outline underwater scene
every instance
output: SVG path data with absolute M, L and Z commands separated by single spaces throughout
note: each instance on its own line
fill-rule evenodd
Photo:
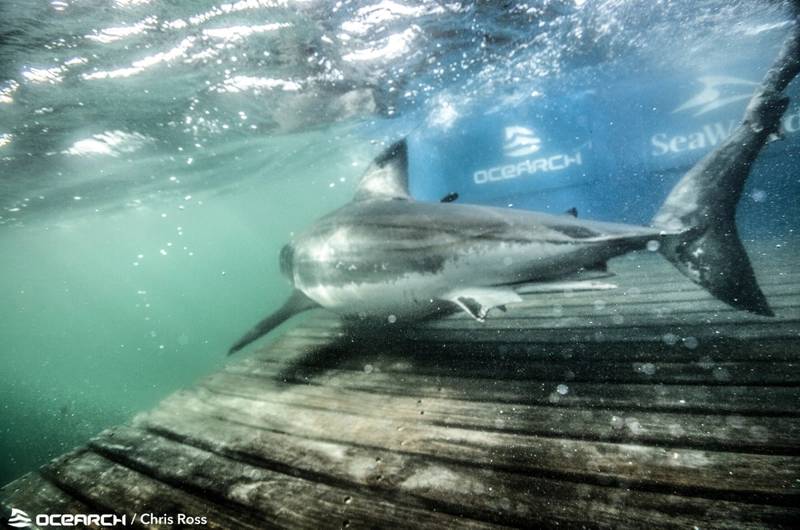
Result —
M 0 0 L 0 507 L 0 524 L 12 527 L 412 528 L 576 527 L 791 528 L 800 520 L 800 239 L 800 4 L 795 0 L 547 0 L 518 1 L 380 0 Z

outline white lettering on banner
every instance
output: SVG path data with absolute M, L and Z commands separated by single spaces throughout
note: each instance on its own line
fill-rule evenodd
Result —
M 703 125 L 701 129 L 684 135 L 675 135 L 671 136 L 666 133 L 656 133 L 651 138 L 651 154 L 656 157 L 690 151 L 710 148 L 717 145 L 730 135 L 738 124 L 737 120 L 731 120 L 727 123 L 719 122 Z M 783 116 L 781 123 L 781 132 L 785 134 L 792 134 L 800 131 L 800 108 Z M 778 139 L 779 135 L 771 135 L 770 142 Z
M 561 171 L 575 165 L 582 165 L 582 153 L 579 151 L 572 156 L 564 154 L 560 154 L 548 157 L 532 160 L 528 159 L 517 163 L 493 167 L 492 168 L 475 171 L 473 175 L 473 179 L 476 184 L 480 184 L 518 178 L 523 176 L 530 175 L 541 172 Z

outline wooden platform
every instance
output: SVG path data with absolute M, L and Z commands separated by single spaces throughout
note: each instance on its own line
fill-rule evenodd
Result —
M 105 431 L 87 445 L 0 490 L 1 503 L 33 514 L 49 512 L 189 514 L 207 516 L 210 528 L 304 527 L 309 528 L 482 528 L 500 526 L 743 528 L 800 526 L 800 281 L 798 255 L 780 247 L 753 252 L 758 276 L 777 316 L 769 319 L 735 311 L 710 298 L 655 255 L 646 252 L 612 261 L 618 290 L 524 296 L 525 302 L 478 324 L 460 315 L 401 331 L 399 324 L 348 332 L 335 316 L 321 311 L 254 354 L 233 360 L 226 369 L 175 395 L 128 425 Z

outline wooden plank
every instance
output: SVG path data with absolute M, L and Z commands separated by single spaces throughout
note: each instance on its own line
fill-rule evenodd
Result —
M 89 513 L 113 513 L 126 516 L 128 523 L 140 528 L 173 528 L 175 524 L 145 524 L 133 520 L 134 513 L 140 515 L 144 513 L 177 517 L 180 513 L 193 517 L 207 517 L 205 527 L 223 530 L 234 528 L 250 529 L 267 528 L 277 528 L 266 517 L 254 518 L 233 508 L 224 507 L 214 503 L 212 498 L 204 492 L 191 493 L 167 485 L 160 481 L 109 460 L 85 448 L 81 448 L 62 456 L 42 470 L 43 475 L 60 488 L 80 497 L 91 509 Z
M 463 528 L 479 529 L 492 527 L 479 521 L 429 510 L 418 501 L 412 506 L 390 501 L 365 488 L 360 488 L 342 481 L 330 485 L 320 473 L 303 477 L 287 472 L 285 463 L 276 470 L 225 456 L 177 441 L 130 428 L 119 428 L 92 441 L 91 446 L 95 452 L 166 484 L 171 484 L 190 491 L 201 492 L 204 498 L 215 501 L 216 505 L 229 507 L 235 513 L 253 518 L 259 525 L 280 528 L 303 528 L 316 529 L 326 522 L 336 527 L 356 528 L 397 527 L 411 521 L 419 528 L 450 528 L 456 526 Z M 228 524 L 227 528 L 236 528 L 217 516 L 208 516 L 218 524 Z M 265 446 L 266 452 L 281 451 L 281 447 Z M 215 430 L 215 435 L 227 439 L 223 432 Z M 99 457 L 87 458 L 94 466 Z M 196 428 L 205 429 L 201 423 L 194 423 Z M 103 464 L 97 465 L 106 474 Z
M 522 362 L 516 365 L 488 365 L 484 359 L 462 359 L 444 356 L 418 358 L 378 356 L 362 356 L 343 362 L 330 370 L 349 370 L 363 373 L 364 364 L 369 364 L 372 370 L 411 372 L 418 375 L 436 376 L 442 374 L 471 378 L 476 377 L 493 378 L 505 381 L 521 380 L 562 383 L 579 382 L 630 383 L 720 385 L 755 386 L 800 386 L 800 364 L 793 366 L 780 362 L 696 362 L 690 363 L 664 362 L 596 362 L 590 365 L 584 365 L 571 361 L 537 361 Z M 319 368 L 313 362 L 305 361 L 292 362 L 264 359 L 262 364 L 274 364 L 272 375 L 295 368 L 305 368 L 310 371 Z M 249 363 L 241 365 L 232 365 L 230 371 L 247 372 L 244 366 L 253 366 Z M 458 362 L 458 367 L 450 370 L 447 366 L 447 362 Z M 394 366 L 407 368 L 403 370 L 393 370 Z M 265 372 L 269 372 L 269 368 L 261 367 Z
M 60 489 L 37 473 L 29 473 L 0 488 L 0 502 L 5 513 L 0 517 L 0 526 L 8 523 L 4 519 L 9 516 L 12 508 L 23 510 L 30 517 L 35 520 L 36 514 L 49 513 L 92 513 L 93 509 L 81 502 Z
M 438 459 L 416 454 L 308 438 L 264 429 L 255 429 L 204 414 L 162 415 L 163 411 L 141 420 L 142 424 L 162 434 L 223 455 L 256 463 L 263 468 L 292 466 L 298 474 L 328 477 L 319 480 L 345 481 L 406 502 L 410 499 L 422 500 L 431 510 L 447 513 L 451 511 L 500 524 L 529 527 L 533 524 L 602 527 L 655 524 L 661 527 L 684 527 L 701 523 L 726 528 L 741 528 L 762 525 L 766 522 L 786 524 L 797 516 L 799 511 L 790 507 L 734 503 L 722 500 L 692 499 L 669 494 L 620 490 L 613 487 L 575 483 Z M 135 453 L 135 448 L 124 447 L 126 454 Z M 352 424 L 356 430 L 364 427 L 360 424 Z
M 349 443 L 496 468 L 527 474 L 566 478 L 582 482 L 624 484 L 631 488 L 707 495 L 716 498 L 740 499 L 746 497 L 779 504 L 796 503 L 800 497 L 800 485 L 795 480 L 800 470 L 799 459 L 777 455 L 761 455 L 571 440 L 454 428 L 393 419 L 390 408 L 385 408 L 386 418 L 371 418 L 323 410 L 311 410 L 279 403 L 268 403 L 255 399 L 197 390 L 173 396 L 144 420 L 167 429 L 177 415 L 193 413 L 235 423 L 250 429 L 266 429 L 324 441 Z
M 372 370 L 368 373 L 327 368 L 305 368 L 301 366 L 280 372 L 268 367 L 264 373 L 267 378 L 276 378 L 289 383 L 311 384 L 394 396 L 433 397 L 449 397 L 480 402 L 543 405 L 563 407 L 595 407 L 687 413 L 702 413 L 800 417 L 800 393 L 795 387 L 772 387 L 624 384 L 568 382 L 568 392 L 564 395 L 557 392 L 557 383 L 473 377 L 469 378 L 445 375 L 428 376 L 415 374 L 410 367 L 401 366 L 393 372 Z
M 379 337 L 357 330 L 349 331 L 342 327 L 327 329 L 311 329 L 301 326 L 286 333 L 279 338 L 255 350 L 254 356 L 268 360 L 290 360 L 294 363 L 311 362 L 322 362 L 319 353 L 337 356 L 337 367 L 350 362 L 362 361 L 365 356 L 418 362 L 429 359 L 433 362 L 446 359 L 455 368 L 470 362 L 486 365 L 489 359 L 496 365 L 523 366 L 527 363 L 547 360 L 595 363 L 605 361 L 628 362 L 680 362 L 706 364 L 717 362 L 794 362 L 800 360 L 800 350 L 795 339 L 776 339 L 764 338 L 754 342 L 723 338 L 688 344 L 676 334 L 656 343 L 637 343 L 617 344 L 613 343 L 571 344 L 517 342 L 489 343 L 476 341 L 472 343 L 439 341 L 409 340 L 389 333 Z
M 396 395 L 388 396 L 328 386 L 271 384 L 263 380 L 252 382 L 232 374 L 214 374 L 200 385 L 216 393 L 246 397 L 270 403 L 278 403 L 372 417 L 385 417 L 388 407 L 394 419 L 454 427 L 555 437 L 629 443 L 668 445 L 672 447 L 687 447 L 787 454 L 800 454 L 800 418 L 755 417 L 641 412 L 631 413 L 623 409 L 597 409 L 538 406 L 492 402 L 476 402 L 446 397 L 449 392 L 440 392 L 439 396 L 422 399 Z M 259 387 L 257 392 L 249 391 L 255 386 Z
M 446 340 L 453 343 L 481 341 L 486 342 L 537 342 L 571 344 L 592 343 L 619 343 L 662 342 L 665 336 L 692 337 L 698 341 L 711 340 L 721 337 L 742 340 L 756 341 L 764 337 L 792 339 L 800 336 L 800 320 L 786 322 L 756 322 L 718 323 L 710 325 L 704 323 L 673 325 L 668 324 L 632 325 L 620 328 L 598 326 L 594 328 L 534 329 L 471 327 L 457 330 L 418 327 L 407 329 L 407 336 L 414 341 L 420 339 L 442 341 Z

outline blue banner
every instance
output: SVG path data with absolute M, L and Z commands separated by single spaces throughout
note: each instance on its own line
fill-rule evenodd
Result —
M 455 192 L 463 202 L 558 212 L 574 207 L 591 218 L 646 223 L 679 177 L 730 134 L 740 121 L 749 100 L 777 49 L 773 43 L 760 51 L 742 55 L 722 66 L 715 62 L 683 72 L 667 71 L 641 79 L 624 79 L 585 88 L 580 93 L 547 97 L 532 97 L 512 110 L 458 117 L 445 128 L 428 128 L 409 136 L 409 170 L 411 194 L 421 200 L 436 201 Z M 748 196 L 757 203 L 767 198 L 789 205 L 799 190 L 797 160 L 792 156 L 800 151 L 800 84 L 796 80 L 786 91 L 792 102 L 782 120 L 781 134 L 774 137 L 760 157 L 748 182 Z

